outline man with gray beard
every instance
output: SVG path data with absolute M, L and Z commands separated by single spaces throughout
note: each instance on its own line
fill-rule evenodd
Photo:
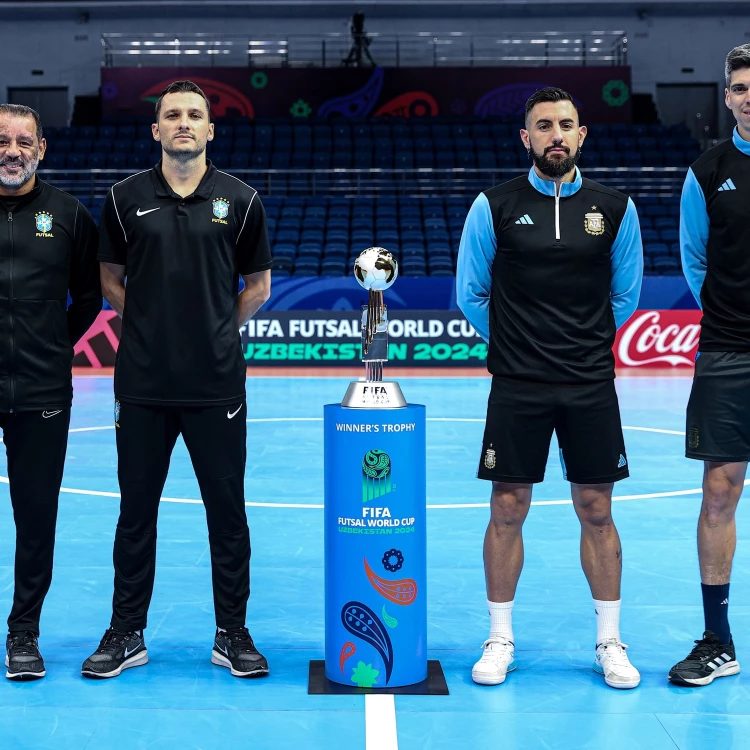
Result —
M 51 582 L 58 499 L 63 473 L 72 398 L 71 369 L 74 345 L 95 320 L 102 304 L 97 258 L 98 232 L 92 217 L 76 198 L 40 180 L 35 172 L 47 149 L 38 113 L 23 105 L 0 104 L 0 209 L 5 215 L 0 232 L 0 426 L 6 448 L 10 493 L 16 527 L 15 586 L 6 647 L 7 678 L 14 680 L 40 679 L 47 673 L 38 647 L 39 623 L 42 605 Z

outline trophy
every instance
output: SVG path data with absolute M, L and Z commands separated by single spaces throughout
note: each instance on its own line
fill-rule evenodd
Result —
M 383 292 L 395 282 L 398 274 L 398 264 L 393 254 L 381 247 L 369 247 L 358 256 L 354 264 L 354 274 L 358 282 L 368 293 L 368 304 L 362 306 L 361 333 L 362 345 L 362 360 L 365 366 L 365 381 L 351 381 L 341 406 L 355 408 L 401 408 L 407 405 L 399 385 L 394 381 L 383 381 L 383 364 L 388 360 L 388 327 L 387 308 L 384 303 Z

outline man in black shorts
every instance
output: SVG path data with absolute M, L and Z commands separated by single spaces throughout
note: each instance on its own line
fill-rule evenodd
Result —
M 459 307 L 488 344 L 488 368 L 493 377 L 478 476 L 492 481 L 491 516 L 484 541 L 484 561 L 491 628 L 480 660 L 471 671 L 475 683 L 500 685 L 515 666 L 511 617 L 513 601 L 523 562 L 522 527 L 530 506 L 533 484 L 543 480 L 552 433 L 557 432 L 564 475 L 571 483 L 573 504 L 581 524 L 581 561 L 593 596 L 598 626 L 594 669 L 614 688 L 634 688 L 641 676 L 630 663 L 619 635 L 620 588 L 622 561 L 620 541 L 610 513 L 613 483 L 629 476 L 615 387 L 613 345 L 616 331 L 637 308 L 643 269 L 641 238 L 635 206 L 627 196 L 581 177 L 576 165 L 586 133 L 570 95 L 559 89 L 546 87 L 528 99 L 522 139 L 534 164 L 528 174 L 482 193 L 472 205 L 463 232 L 458 260 L 457 285 Z
M 746 44 L 732 50 L 727 57 L 725 101 L 737 121 L 732 138 L 704 153 L 689 169 L 682 192 L 680 238 L 683 267 L 689 286 L 703 312 L 698 356 L 686 419 L 686 457 L 704 461 L 703 496 L 697 532 L 705 631 L 689 655 L 670 670 L 668 679 L 677 684 L 696 687 L 709 684 L 716 678 L 740 672 L 728 620 L 729 583 L 736 542 L 735 516 L 750 456 L 750 199 L 750 45 Z
M 250 541 L 244 502 L 244 477 L 246 454 L 246 369 L 238 330 L 270 296 L 270 252 L 264 211 L 258 193 L 239 180 L 216 169 L 206 158 L 206 143 L 213 138 L 209 101 L 193 82 L 181 81 L 169 85 L 158 98 L 153 133 L 163 148 L 160 163 L 113 186 L 103 207 L 100 254 L 103 295 L 123 318 L 121 339 L 115 370 L 115 419 L 121 504 L 114 546 L 115 587 L 111 623 L 96 652 L 83 663 L 82 674 L 95 678 L 115 677 L 125 668 L 146 664 L 148 657 L 143 635 L 154 582 L 158 506 L 176 439 L 182 434 L 197 476 L 207 516 L 217 630 L 211 659 L 240 678 L 269 674 L 266 660 L 256 649 L 245 625 L 249 586 Z M 237 296 L 240 275 L 245 289 Z

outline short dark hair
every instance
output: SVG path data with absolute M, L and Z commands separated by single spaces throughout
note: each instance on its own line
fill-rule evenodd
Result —
M 163 99 L 167 94 L 176 93 L 194 93 L 199 95 L 205 102 L 209 119 L 211 114 L 210 101 L 201 88 L 193 82 L 188 80 L 176 81 L 168 85 L 160 94 L 156 102 L 155 111 L 156 121 L 158 122 Z
M 526 102 L 524 120 L 526 121 L 530 112 L 537 104 L 549 102 L 556 103 L 554 102 L 570 101 L 578 114 L 578 109 L 571 95 L 562 89 L 554 87 L 546 87 L 535 92 Z
M 34 120 L 36 129 L 37 141 L 41 142 L 43 135 L 43 130 L 40 115 L 33 109 L 28 106 L 17 104 L 4 103 L 0 105 L 0 115 L 6 115 L 25 118 L 30 116 Z
M 727 56 L 725 64 L 725 74 L 726 88 L 730 88 L 731 75 L 734 71 L 745 68 L 750 68 L 750 44 L 743 44 L 732 49 Z

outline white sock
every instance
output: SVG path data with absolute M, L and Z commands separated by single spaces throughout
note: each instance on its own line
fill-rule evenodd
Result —
M 512 619 L 512 615 L 513 601 L 498 603 L 487 600 L 487 604 L 490 617 L 490 638 L 497 637 L 502 637 L 513 642 Z
M 597 645 L 601 644 L 603 640 L 613 638 L 620 641 L 619 620 L 621 604 L 621 600 L 611 601 L 603 601 L 594 599 L 594 605 L 596 614 L 597 628 Z

